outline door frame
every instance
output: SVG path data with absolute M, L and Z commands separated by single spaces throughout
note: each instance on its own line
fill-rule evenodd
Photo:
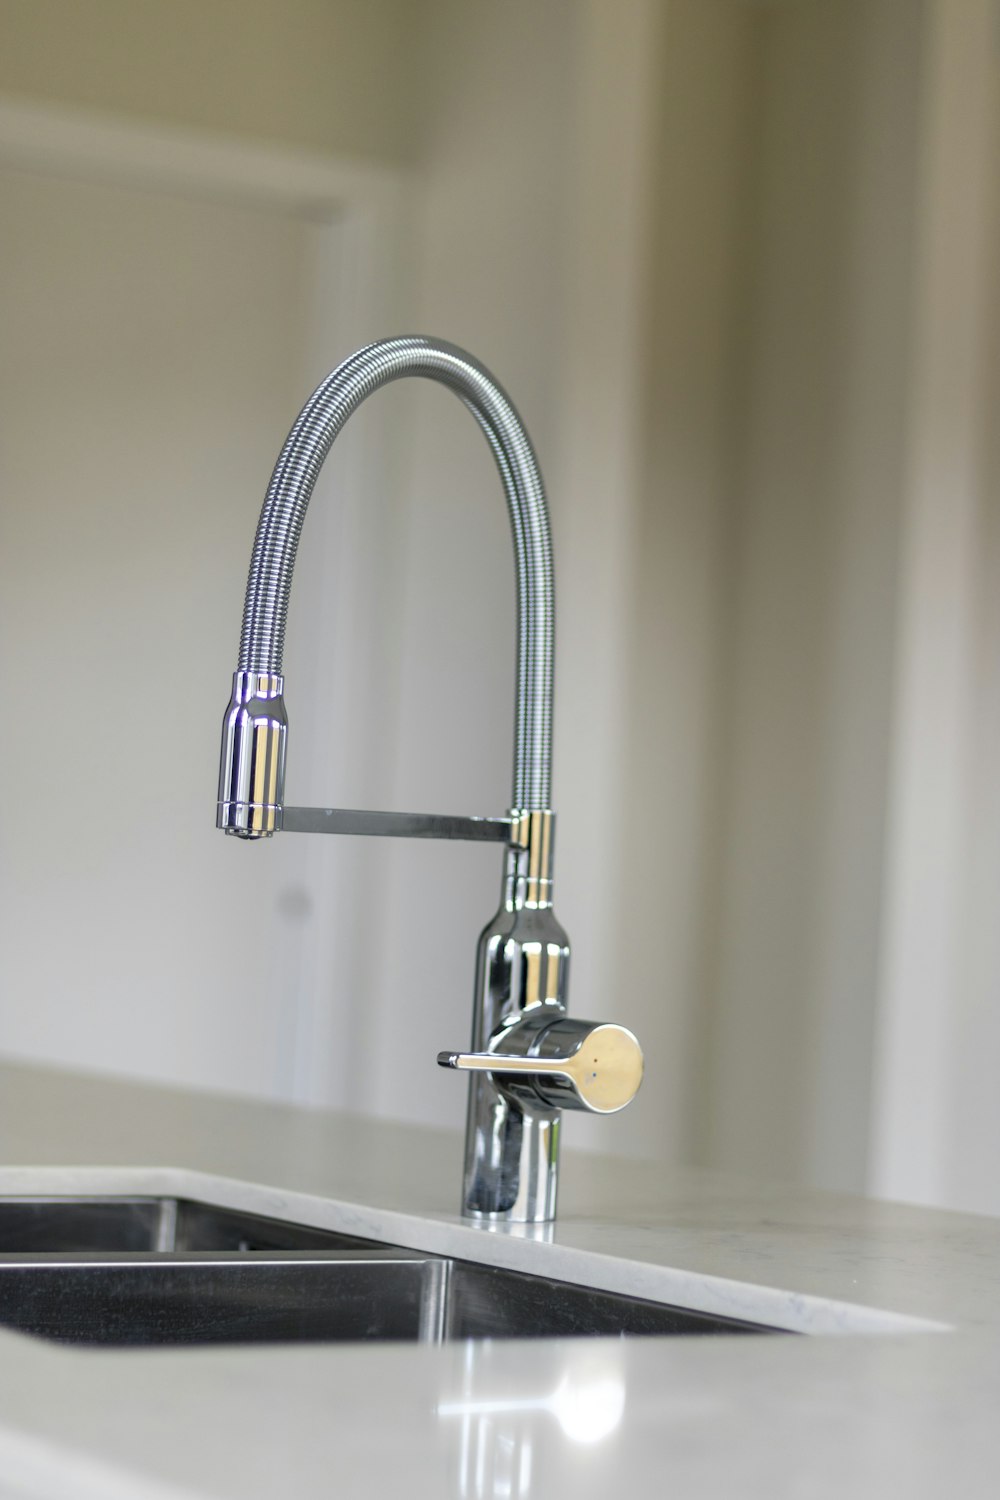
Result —
M 267 209 L 309 222 L 316 232 L 307 298 L 309 314 L 304 361 L 303 398 L 334 363 L 373 338 L 401 330 L 410 289 L 406 277 L 411 191 L 406 173 L 390 166 L 138 120 L 0 95 L 0 167 L 69 180 L 108 184 Z M 309 569 L 323 569 L 323 589 L 312 588 L 316 623 L 303 660 L 295 663 L 298 702 L 310 698 L 305 686 L 321 682 L 330 701 L 317 710 L 309 703 L 302 719 L 316 716 L 323 729 L 356 713 L 371 664 L 366 654 L 335 628 L 346 611 L 382 618 L 395 612 L 393 569 L 371 566 L 360 579 L 354 564 L 359 550 L 372 557 L 392 523 L 383 498 L 396 458 L 384 435 L 373 441 L 363 420 L 338 445 L 338 474 L 355 499 L 348 533 L 338 532 L 332 506 L 321 500 L 309 522 Z M 311 922 L 293 927 L 271 955 L 276 992 L 288 997 L 287 1045 L 275 1061 L 274 1094 L 293 1102 L 336 1104 L 338 1072 L 331 1051 L 341 1005 L 332 992 L 346 986 L 351 914 L 372 895 L 342 840 L 299 839 L 288 863 L 318 913 Z M 310 723 L 295 740 L 295 768 L 323 769 L 331 801 L 335 798 L 336 747 Z M 324 918 L 330 911 L 343 914 L 337 924 Z M 252 523 L 245 536 L 248 559 L 252 541 Z M 220 682 L 220 711 L 229 685 Z

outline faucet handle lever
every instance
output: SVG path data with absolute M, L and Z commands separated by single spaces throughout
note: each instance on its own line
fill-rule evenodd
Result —
M 490 1051 L 469 1053 L 439 1052 L 438 1065 L 461 1070 L 487 1072 L 494 1076 L 499 1085 L 522 1102 L 552 1108 L 570 1108 L 605 1114 L 620 1111 L 635 1097 L 643 1076 L 643 1054 L 634 1033 L 617 1024 L 574 1020 L 564 1016 L 539 1030 L 520 1023 L 494 1035 Z M 527 1040 L 531 1052 L 511 1050 Z

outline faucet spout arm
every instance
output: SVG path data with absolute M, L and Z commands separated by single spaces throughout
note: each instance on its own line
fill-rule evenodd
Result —
M 495 818 L 453 815 L 283 806 L 280 827 L 287 832 L 420 838 L 481 842 L 500 842 L 518 847 L 523 820 L 511 816 Z

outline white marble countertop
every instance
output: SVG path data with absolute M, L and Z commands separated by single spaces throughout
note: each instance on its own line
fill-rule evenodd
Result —
M 52 1345 L 0 1329 L 0 1495 L 147 1500 L 335 1495 L 340 1497 L 608 1497 L 764 1497 L 995 1498 L 1000 1486 L 1000 1222 L 569 1154 L 563 1164 L 559 1221 L 549 1242 L 464 1224 L 455 1213 L 462 1147 L 457 1135 L 7 1065 L 0 1069 L 0 1193 L 166 1192 L 568 1279 L 811 1333 L 804 1339 L 732 1336 L 453 1344 L 120 1350 L 91 1350 Z

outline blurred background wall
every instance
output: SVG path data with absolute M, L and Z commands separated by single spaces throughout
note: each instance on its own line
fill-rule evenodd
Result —
M 394 330 L 436 333 L 473 350 L 512 392 L 537 446 L 550 490 L 559 595 L 555 802 L 560 816 L 557 908 L 574 941 L 574 1011 L 632 1024 L 647 1048 L 647 1083 L 632 1110 L 609 1122 L 568 1121 L 568 1140 L 601 1149 L 1000 1213 L 1000 941 L 1000 526 L 998 522 L 1000 19 L 993 0 L 423 0 L 0 0 L 0 630 L 18 733 L 4 748 L 12 801 L 0 831 L 0 1053 L 13 1057 L 461 1125 L 464 1090 L 433 1067 L 436 1050 L 466 1041 L 475 936 L 498 899 L 495 850 L 295 838 L 246 849 L 212 827 L 217 748 L 258 505 L 286 429 L 317 379 L 358 344 Z M 446 392 L 412 381 L 385 391 L 354 420 L 328 461 L 303 542 L 286 651 L 292 800 L 489 813 L 506 805 L 510 762 L 514 582 L 499 484 L 476 426 Z

